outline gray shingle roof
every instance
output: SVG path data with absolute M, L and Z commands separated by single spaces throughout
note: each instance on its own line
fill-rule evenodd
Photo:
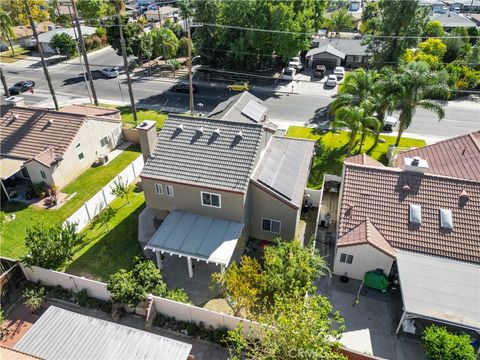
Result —
M 327 44 L 334 47 L 334 48 L 348 56 L 349 55 L 353 55 L 362 56 L 367 55 L 367 47 L 364 45 L 362 45 L 362 39 L 319 39 L 318 42 L 319 43 L 318 48 L 326 46 Z M 316 50 L 318 49 L 313 49 L 309 51 Z
M 40 43 L 49 43 L 53 37 L 57 34 L 65 33 L 69 35 L 74 39 L 75 39 L 75 35 L 74 28 L 57 28 L 39 35 L 38 38 Z M 83 37 L 84 36 L 91 35 L 95 33 L 96 29 L 95 27 L 83 26 L 82 24 L 81 29 Z
M 326 43 L 324 44 L 320 43 L 322 44 L 318 47 L 314 49 L 309 50 L 306 55 L 306 57 L 309 57 L 315 55 L 320 54 L 325 52 L 340 58 L 343 59 L 346 57 L 345 53 L 339 50 L 335 47 L 330 44 Z
M 449 13 L 434 14 L 430 16 L 430 21 L 439 21 L 443 27 L 449 28 L 460 27 L 469 27 L 476 26 L 476 23 L 462 15 L 457 14 L 452 12 L 447 12 Z
M 170 114 L 158 136 L 158 142 L 154 152 L 143 168 L 141 176 L 150 177 L 196 185 L 201 185 L 233 191 L 246 192 L 250 175 L 254 167 L 262 134 L 262 126 L 258 124 L 252 124 L 212 119 L 173 115 Z M 216 136 L 213 132 L 218 129 L 220 134 Z M 176 129 L 179 125 L 183 125 L 183 130 Z M 201 127 L 203 131 L 203 135 L 198 131 Z M 238 136 L 241 131 L 242 137 Z

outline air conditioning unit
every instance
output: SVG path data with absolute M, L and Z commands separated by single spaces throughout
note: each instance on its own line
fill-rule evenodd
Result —
M 100 164 L 104 164 L 108 162 L 108 155 L 106 154 L 100 154 L 98 157 L 98 163 Z

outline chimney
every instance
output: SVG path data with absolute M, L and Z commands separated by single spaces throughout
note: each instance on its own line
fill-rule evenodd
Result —
M 22 97 L 16 96 L 12 96 L 10 97 L 5 99 L 5 104 L 8 105 L 17 106 L 21 107 L 25 106 L 24 98 Z
M 145 120 L 135 128 L 138 130 L 141 149 L 145 162 L 150 157 L 154 150 L 157 143 L 156 121 L 149 121 Z
M 422 174 L 426 173 L 428 169 L 428 165 L 427 161 L 418 156 L 414 156 L 413 158 L 407 158 L 409 157 L 404 158 L 405 166 L 405 171 L 418 173 Z

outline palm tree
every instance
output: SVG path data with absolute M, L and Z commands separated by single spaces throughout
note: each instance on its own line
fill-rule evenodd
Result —
M 379 134 L 382 127 L 382 123 L 377 116 L 373 115 L 375 108 L 375 104 L 370 102 L 369 100 L 365 100 L 362 104 L 359 105 L 360 112 L 363 116 L 361 118 L 361 134 L 362 132 L 358 153 L 361 153 L 364 142 L 367 135 L 375 134 Z M 378 140 L 378 135 L 376 135 L 374 144 L 372 148 L 377 144 Z
M 346 128 L 350 130 L 349 140 L 347 148 L 347 152 L 349 155 L 353 148 L 355 140 L 359 132 L 361 132 L 363 128 L 363 124 L 362 122 L 364 115 L 364 110 L 360 107 L 348 106 L 340 108 L 335 112 L 335 118 L 332 124 L 334 128 Z
M 341 9 L 336 11 L 331 14 L 330 18 L 326 20 L 326 25 L 329 31 L 334 31 L 337 37 L 341 31 L 345 31 L 350 30 L 354 27 L 354 19 L 352 14 L 348 12 L 346 8 Z
M 345 78 L 338 96 L 332 104 L 332 112 L 334 113 L 338 108 L 349 105 L 358 105 L 370 97 L 374 91 L 375 85 L 379 78 L 379 73 L 373 70 L 356 69 Z
M 15 34 L 13 30 L 13 28 L 14 24 L 12 19 L 6 11 L 2 8 L 0 8 L 0 33 L 1 37 L 8 40 L 13 55 L 15 54 L 13 45 L 12 40 L 16 39 L 15 38 Z
M 1 66 L 0 69 L 0 80 L 2 84 L 4 91 L 5 98 L 10 96 L 9 89 L 7 85 L 5 77 L 3 72 L 3 68 Z
M 429 65 L 423 62 L 412 62 L 402 68 L 396 75 L 391 77 L 388 81 L 388 86 L 394 95 L 395 107 L 400 111 L 399 120 L 399 129 L 396 141 L 395 146 L 399 146 L 402 134 L 411 124 L 417 108 L 422 108 L 436 113 L 440 122 L 446 116 L 443 107 L 440 101 L 431 99 L 447 99 L 450 93 L 447 85 L 439 80 L 435 73 L 430 70 Z

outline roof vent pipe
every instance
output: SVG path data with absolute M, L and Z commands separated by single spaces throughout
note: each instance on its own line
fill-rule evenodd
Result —
M 243 139 L 243 134 L 241 130 L 236 134 L 236 137 L 238 137 L 242 139 Z
M 176 129 L 178 131 L 183 131 L 184 127 L 183 124 L 179 124 Z
M 19 116 L 17 114 L 13 114 L 13 120 L 15 121 L 19 119 Z
M 54 121 L 54 119 L 49 119 L 48 122 L 49 125 L 53 125 Z
M 197 129 L 197 133 L 204 134 L 204 129 L 205 128 L 201 127 Z
M 214 135 L 219 136 L 220 134 L 220 129 L 218 128 L 216 128 L 213 132 Z

